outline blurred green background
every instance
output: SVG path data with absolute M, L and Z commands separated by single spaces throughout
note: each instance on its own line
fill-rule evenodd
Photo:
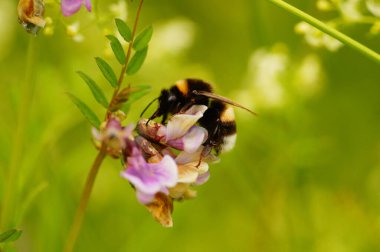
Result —
M 244 111 L 237 111 L 238 139 L 234 150 L 221 156 L 222 162 L 211 166 L 211 177 L 208 183 L 197 188 L 197 199 L 174 204 L 174 228 L 166 229 L 155 222 L 143 206 L 139 204 L 129 183 L 120 177 L 120 162 L 108 158 L 100 170 L 75 251 L 369 251 L 380 251 L 380 66 L 345 46 L 334 52 L 312 47 L 293 30 L 299 20 L 264 0 L 206 1 L 144 1 L 140 28 L 152 23 L 155 30 L 147 60 L 139 74 L 126 80 L 132 84 L 150 84 L 153 91 L 134 105 L 128 117 L 128 122 L 136 122 L 145 105 L 176 80 L 192 76 L 214 82 L 217 93 L 235 100 L 253 109 L 260 115 L 254 118 Z M 121 10 L 124 4 L 106 0 L 96 3 L 97 18 L 83 11 L 69 18 L 60 17 L 58 3 L 47 3 L 45 15 L 53 18 L 48 31 L 32 39 L 17 22 L 16 9 L 17 1 L 0 0 L 0 163 L 0 195 L 2 200 L 17 123 L 17 114 L 23 101 L 21 93 L 25 74 L 28 43 L 33 40 L 34 46 L 33 76 L 27 96 L 31 98 L 23 143 L 16 166 L 19 177 L 12 194 L 17 203 L 14 226 L 23 230 L 23 235 L 13 246 L 19 251 L 62 251 L 89 168 L 97 152 L 92 145 L 90 127 L 65 94 L 68 90 L 82 99 L 103 117 L 104 112 L 91 96 L 90 92 L 74 71 L 81 70 L 89 74 L 106 90 L 109 98 L 112 92 L 98 70 L 94 60 L 95 55 L 104 57 L 118 70 L 117 62 L 109 54 L 105 33 L 115 31 L 111 15 L 125 17 L 132 24 L 137 2 L 127 3 L 127 12 Z M 353 22 L 342 28 L 345 32 L 380 52 L 380 37 L 368 35 L 369 25 Z M 322 19 L 333 19 L 340 12 L 319 12 L 314 0 L 291 0 L 292 4 Z M 79 37 L 69 36 L 66 26 L 80 21 Z

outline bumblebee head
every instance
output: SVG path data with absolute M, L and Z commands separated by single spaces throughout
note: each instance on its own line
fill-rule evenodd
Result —
M 158 103 L 158 108 L 154 115 L 157 117 L 170 113 L 172 113 L 177 104 L 177 99 L 176 95 L 171 92 L 169 91 L 171 90 L 163 89 L 161 92 L 160 96 L 158 97 L 159 105 Z
M 171 113 L 172 111 L 176 106 L 177 100 L 176 96 L 166 89 L 163 89 L 160 94 L 160 96 L 151 101 L 143 111 L 140 116 L 141 118 L 143 115 L 150 106 L 157 100 L 158 100 L 158 107 L 157 109 L 151 117 L 149 117 L 149 121 L 154 119 L 163 115 L 166 119 L 167 114 Z

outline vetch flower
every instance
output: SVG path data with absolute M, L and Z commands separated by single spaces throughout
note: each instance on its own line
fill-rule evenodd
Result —
M 129 139 L 133 139 L 132 132 L 134 128 L 133 123 L 125 127 L 122 126 L 119 120 L 112 118 L 106 123 L 100 126 L 100 130 L 93 128 L 92 132 L 95 144 L 99 149 L 102 144 L 105 144 L 107 147 L 107 153 L 113 157 L 118 158 L 122 153 L 122 149 L 126 148 L 127 140 Z
M 184 151 L 178 154 L 175 160 L 178 166 L 178 178 L 176 186 L 170 189 L 170 196 L 175 199 L 178 200 L 193 198 L 196 196 L 196 192 L 190 189 L 191 185 L 192 186 L 200 185 L 206 183 L 209 177 L 209 167 L 208 163 L 213 163 L 219 161 L 219 158 L 211 154 L 205 157 L 201 157 L 203 150 L 202 146 L 197 152 L 193 153 L 188 153 Z
M 167 126 L 151 121 L 147 124 L 147 119 L 140 120 L 137 128 L 140 134 L 152 140 L 179 150 L 183 150 L 190 153 L 196 152 L 203 143 L 207 140 L 208 134 L 207 130 L 202 127 L 196 126 L 195 125 L 199 119 L 203 116 L 203 113 L 207 110 L 207 106 L 201 105 L 195 105 L 183 113 L 173 115 L 168 122 Z
M 69 16 L 74 14 L 79 11 L 82 5 L 84 5 L 89 12 L 91 12 L 91 8 L 92 9 L 90 0 L 61 0 L 61 6 L 62 12 L 64 16 Z
M 167 195 L 169 193 L 168 188 L 173 186 L 177 183 L 178 173 L 177 166 L 173 158 L 166 154 L 161 161 L 157 163 L 148 163 L 144 158 L 140 149 L 136 146 L 133 146 L 129 157 L 127 157 L 127 162 L 126 169 L 120 174 L 125 178 L 135 187 L 138 200 L 143 204 L 148 204 L 152 202 L 156 194 L 160 192 Z

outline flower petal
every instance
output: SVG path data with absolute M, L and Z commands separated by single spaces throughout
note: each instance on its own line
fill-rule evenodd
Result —
M 148 164 L 145 160 L 140 150 L 135 147 L 133 147 L 131 155 L 127 160 L 127 169 L 121 173 L 121 176 L 127 179 L 131 183 L 135 186 L 136 190 L 140 191 L 145 194 L 154 194 L 158 192 L 161 188 L 159 181 L 152 173 Z
M 208 170 L 207 172 L 199 175 L 195 183 L 192 184 L 195 185 L 201 185 L 205 183 L 209 180 L 210 174 L 210 173 Z
M 68 16 L 72 15 L 77 12 L 78 12 L 82 5 L 82 1 L 84 0 L 61 0 L 61 6 L 62 12 L 64 16 Z
M 140 203 L 144 204 L 144 205 L 148 204 L 152 202 L 154 198 L 154 194 L 146 194 L 138 190 L 137 189 L 136 194 L 138 199 Z
M 91 2 L 90 0 L 84 0 L 84 4 L 86 8 L 90 13 L 92 9 Z
M 179 200 L 195 198 L 196 196 L 196 191 L 191 190 L 189 189 L 190 185 L 185 183 L 178 183 L 175 187 L 171 188 L 170 189 L 170 197 L 174 199 Z
M 197 151 L 202 144 L 207 138 L 208 132 L 207 134 L 207 130 L 201 127 L 197 126 L 193 126 L 183 137 L 172 140 L 167 141 L 167 144 L 174 148 L 178 149 L 179 150 L 183 150 L 189 153 L 193 153 Z
M 184 147 L 184 151 L 191 153 L 193 153 L 197 151 L 202 144 L 203 143 L 207 140 L 208 134 L 207 130 L 202 127 L 194 126 L 189 130 L 189 132 L 183 137 Z
M 165 155 L 163 159 L 158 163 L 149 164 L 151 170 L 155 172 L 155 177 L 160 181 L 162 185 L 169 187 L 171 187 L 175 185 L 177 181 L 178 175 L 178 169 L 176 164 L 172 157 L 168 155 Z
M 173 225 L 172 217 L 173 207 L 173 203 L 172 199 L 168 196 L 161 193 L 157 193 L 151 203 L 147 205 L 146 206 L 149 212 L 151 213 L 155 220 L 165 227 L 172 227 Z
M 197 152 L 192 153 L 186 152 L 184 151 L 179 153 L 175 160 L 177 164 L 184 164 L 192 162 L 199 162 L 201 153 L 202 153 L 203 148 L 201 148 L 196 151 Z
M 179 171 L 178 178 L 178 183 L 193 183 L 197 180 L 198 176 L 198 170 L 195 165 L 191 164 L 187 164 L 179 166 L 178 171 Z
M 91 4 L 90 0 L 61 0 L 61 6 L 62 12 L 64 16 L 69 16 L 74 14 L 79 11 L 82 5 L 85 5 L 86 9 L 90 12 L 91 12 Z
M 194 105 L 188 110 L 183 114 L 177 114 L 173 116 L 172 116 L 167 125 L 166 140 L 168 141 L 170 140 L 179 138 L 185 135 L 192 126 L 202 117 L 204 112 L 207 110 L 207 106 L 203 105 Z
M 132 147 L 132 151 L 130 157 L 127 158 L 127 166 L 126 170 L 121 173 L 121 176 L 127 179 L 136 189 L 138 198 L 141 203 L 145 204 L 149 203 L 149 200 L 152 200 L 154 195 L 159 192 L 166 194 L 168 194 L 168 190 L 167 187 L 172 187 L 177 183 L 178 173 L 177 166 L 173 158 L 167 155 L 158 163 L 147 163 L 144 158 L 140 150 L 136 147 Z

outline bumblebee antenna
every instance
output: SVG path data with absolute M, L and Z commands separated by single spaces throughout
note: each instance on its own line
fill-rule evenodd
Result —
M 141 118 L 148 108 L 157 100 L 158 100 L 158 96 L 157 98 L 153 99 L 144 109 L 140 115 L 140 119 Z
M 225 97 L 223 97 L 213 93 L 205 91 L 202 91 L 194 90 L 192 93 L 196 95 L 200 95 L 203 96 L 216 100 L 232 105 L 236 107 L 238 107 L 245 110 L 249 112 L 253 115 L 257 116 L 257 114 L 249 109 L 229 99 Z

